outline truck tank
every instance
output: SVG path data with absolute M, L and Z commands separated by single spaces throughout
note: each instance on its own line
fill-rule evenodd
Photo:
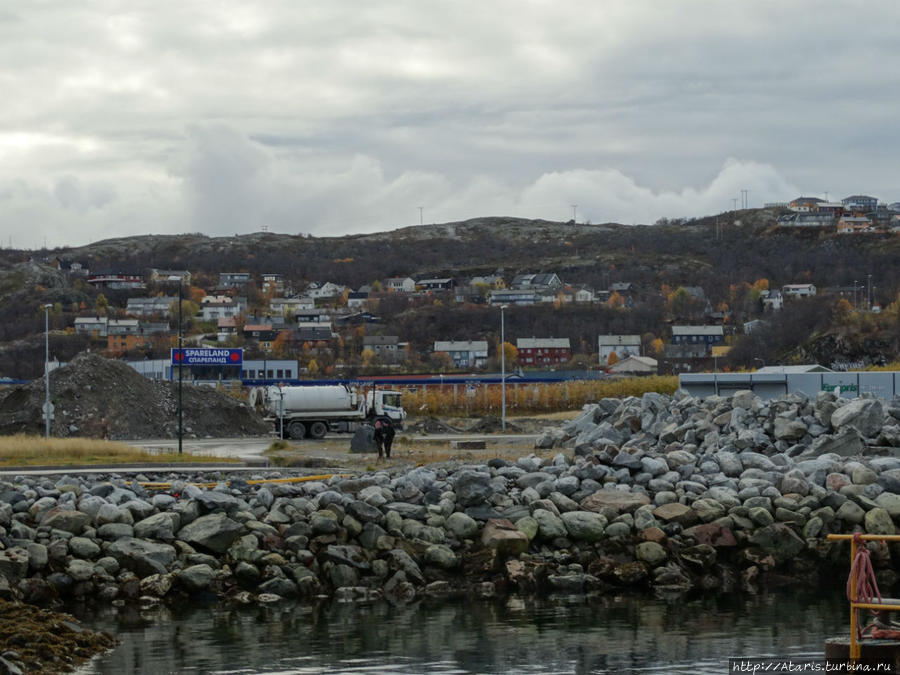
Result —
M 285 412 L 291 411 L 306 412 L 347 410 L 348 412 L 357 409 L 357 395 L 341 385 L 320 385 L 318 386 L 298 386 L 282 388 Z M 281 404 L 277 387 L 273 387 L 269 392 L 268 401 L 269 408 L 277 414 Z

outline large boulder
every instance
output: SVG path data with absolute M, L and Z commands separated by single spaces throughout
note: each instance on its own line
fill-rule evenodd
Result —
M 859 398 L 850 401 L 833 412 L 831 416 L 831 425 L 836 431 L 849 427 L 855 428 L 864 438 L 872 438 L 877 436 L 883 427 L 884 417 L 882 403 L 876 399 Z
M 806 543 L 789 526 L 782 523 L 774 523 L 756 530 L 749 538 L 749 543 L 758 546 L 766 555 L 771 555 L 776 562 L 780 564 L 792 559 L 805 549 Z
M 217 512 L 199 518 L 179 530 L 177 534 L 178 539 L 192 545 L 196 545 L 217 553 L 223 553 L 229 548 L 233 541 L 245 532 L 245 528 L 240 524 L 228 518 L 226 514 L 221 512 Z
M 593 542 L 601 540 L 604 536 L 605 528 L 607 524 L 607 520 L 600 514 L 587 511 L 572 511 L 561 514 L 561 519 L 569 535 L 572 539 Z
M 609 490 L 598 490 L 598 491 L 587 497 L 580 502 L 581 509 L 594 512 L 599 512 L 608 507 L 619 513 L 631 513 L 641 506 L 650 504 L 650 498 L 646 495 L 641 493 Z
M 139 576 L 144 577 L 154 574 L 166 574 L 168 566 L 172 564 L 176 557 L 176 551 L 174 547 L 167 544 L 159 544 L 129 537 L 124 537 L 111 543 L 108 552 L 121 566 L 134 572 Z
M 489 474 L 481 472 L 469 470 L 464 470 L 457 473 L 454 488 L 456 494 L 458 503 L 463 506 L 471 506 L 484 502 L 494 491 L 490 481 L 491 478 Z

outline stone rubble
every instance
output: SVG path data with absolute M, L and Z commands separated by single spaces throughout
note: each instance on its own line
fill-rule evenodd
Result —
M 668 591 L 752 589 L 765 582 L 844 580 L 849 563 L 848 545 L 826 541 L 827 533 L 896 533 L 900 509 L 900 403 L 865 398 L 847 401 L 825 392 L 813 400 L 795 394 L 767 402 L 741 390 L 728 397 L 693 398 L 683 393 L 604 401 L 586 407 L 579 417 L 542 435 L 538 446 L 567 448 L 573 452 L 475 464 L 452 462 L 414 468 L 389 468 L 352 477 L 304 482 L 247 482 L 290 476 L 289 472 L 215 474 L 216 488 L 203 490 L 192 482 L 210 480 L 209 475 L 167 474 L 42 477 L 19 476 L 0 483 L 0 597 L 44 604 L 71 597 L 100 601 L 152 603 L 200 593 L 248 603 L 327 594 L 346 602 L 383 597 L 400 604 L 424 595 L 520 593 L 591 593 L 629 587 Z M 887 590 L 897 579 L 892 545 L 870 544 L 880 585 Z M 167 492 L 149 492 L 142 482 L 171 481 Z

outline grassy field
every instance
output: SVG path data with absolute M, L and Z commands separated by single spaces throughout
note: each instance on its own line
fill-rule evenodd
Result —
M 199 461 L 209 461 L 209 458 L 202 458 L 189 454 L 171 454 L 153 453 L 121 443 L 85 438 L 46 438 L 39 436 L 16 435 L 0 437 L 0 467 L 46 466 L 154 463 L 195 463 Z M 217 457 L 216 462 L 237 461 Z

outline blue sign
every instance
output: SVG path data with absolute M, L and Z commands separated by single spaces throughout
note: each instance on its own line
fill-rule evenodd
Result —
M 241 366 L 243 362 L 243 348 L 172 348 L 171 353 L 171 365 L 203 366 L 208 365 L 230 365 Z

